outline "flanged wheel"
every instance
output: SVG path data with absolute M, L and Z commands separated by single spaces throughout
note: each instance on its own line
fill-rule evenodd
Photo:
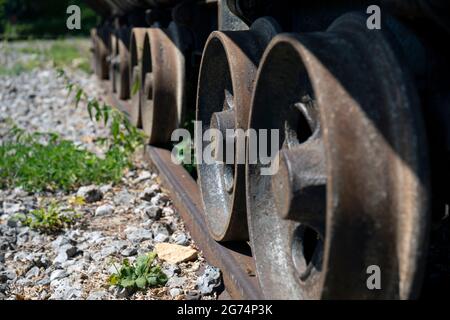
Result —
M 248 31 L 213 32 L 208 39 L 202 58 L 199 80 L 196 120 L 202 122 L 202 136 L 210 129 L 216 129 L 222 134 L 217 137 L 211 137 L 214 156 L 214 161 L 199 161 L 198 168 L 199 183 L 204 207 L 211 235 L 218 241 L 243 240 L 248 240 L 248 230 L 246 220 L 245 187 L 245 130 L 247 129 L 250 103 L 257 67 L 265 48 L 274 35 L 278 33 L 280 28 L 272 18 L 261 18 L 256 21 Z M 197 151 L 197 161 L 202 150 L 206 150 L 211 141 L 203 141 L 201 150 Z M 241 133 L 236 132 L 235 138 L 232 134 L 235 129 L 240 129 Z M 231 135 L 227 134 L 227 130 L 232 130 Z
M 90 62 L 91 64 L 91 68 L 96 74 L 97 62 L 97 55 L 96 51 L 97 41 L 97 30 L 96 28 L 92 28 L 90 31 L 91 46 L 90 48 L 91 54 L 91 58 Z
M 102 26 L 95 31 L 92 35 L 94 39 L 94 50 L 93 48 L 95 60 L 94 65 L 94 70 L 97 76 L 101 80 L 107 80 L 109 77 L 108 71 L 109 67 L 108 61 L 109 49 L 109 30 L 107 26 Z
M 181 28 L 174 23 L 171 23 L 168 29 L 152 28 L 147 29 L 144 40 L 142 69 L 141 110 L 142 127 L 145 133 L 148 138 L 147 142 L 153 145 L 163 145 L 169 142 L 173 131 L 178 128 L 184 117 L 185 99 L 185 65 L 184 50 L 185 46 L 181 41 L 182 37 L 178 37 Z
M 246 165 L 247 199 L 251 243 L 263 292 L 267 298 L 296 299 L 339 298 L 360 299 L 414 297 L 420 285 L 426 245 L 428 194 L 427 152 L 421 115 L 415 90 L 407 74 L 400 64 L 388 29 L 377 31 L 366 29 L 366 16 L 351 12 L 336 20 L 326 32 L 301 35 L 280 35 L 273 40 L 265 53 L 259 69 L 252 103 L 250 127 L 254 129 L 278 129 L 280 133 L 278 158 L 280 166 L 274 175 L 260 175 L 264 166 L 259 163 Z M 378 266 L 381 273 L 381 290 L 368 290 L 369 266 Z M 248 144 L 256 143 L 255 139 L 249 139 Z
M 111 56 L 110 66 L 111 80 L 113 92 L 117 93 L 118 98 L 122 100 L 126 100 L 130 98 L 130 65 L 129 48 L 131 32 L 129 28 L 123 27 L 115 31 L 115 34 L 111 36 L 111 50 L 113 53 Z
M 143 54 L 144 40 L 146 33 L 147 28 L 133 28 L 131 36 L 130 49 L 130 87 L 131 105 L 130 120 L 132 124 L 138 127 L 142 127 L 141 118 L 140 104 L 141 102 L 141 89 L 142 67 L 142 58 Z
M 110 88 L 112 93 L 117 93 L 116 86 L 116 79 L 115 77 L 116 73 L 115 69 L 118 62 L 116 61 L 118 56 L 118 45 L 116 33 L 117 32 L 113 31 L 110 34 L 110 54 L 108 60 L 109 58 L 109 74 Z

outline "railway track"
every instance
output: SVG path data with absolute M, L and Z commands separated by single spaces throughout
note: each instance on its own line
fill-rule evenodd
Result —
M 215 241 L 210 235 L 206 222 L 199 188 L 196 182 L 182 165 L 174 164 L 171 160 L 171 154 L 169 150 L 147 145 L 144 151 L 146 159 L 151 167 L 157 171 L 163 187 L 168 191 L 176 207 L 195 242 L 199 246 L 209 263 L 213 264 L 221 269 L 225 286 L 225 293 L 218 297 L 223 298 L 254 300 L 262 299 L 263 295 L 257 280 L 255 264 L 248 242 L 236 242 L 223 245 Z M 109 91 L 108 98 L 108 103 L 117 107 L 130 117 L 131 111 L 129 102 L 121 101 Z M 108 90 L 108 83 L 103 83 L 104 88 Z
M 450 65 L 446 45 L 450 32 L 450 8 L 447 2 L 439 0 L 393 1 L 296 1 L 198 0 L 189 1 L 165 0 L 90 0 L 92 5 L 102 17 L 102 23 L 91 33 L 93 44 L 93 68 L 100 79 L 107 81 L 112 103 L 127 112 L 132 123 L 143 130 L 148 138 L 147 158 L 156 166 L 191 231 L 209 259 L 223 269 L 228 291 L 232 297 L 290 299 L 408 299 L 420 296 L 422 283 L 432 262 L 427 250 L 434 246 L 435 230 L 445 224 L 450 201 L 448 190 L 442 187 L 450 178 Z M 197 164 L 198 179 L 197 184 L 178 166 L 170 163 L 169 152 L 154 146 L 170 146 L 172 133 L 194 118 L 201 124 L 200 133 L 204 140 L 196 144 L 197 159 L 210 147 L 211 157 Z M 367 285 L 371 270 L 378 270 L 382 279 L 374 287 Z M 369 19 L 379 19 L 378 27 L 370 27 Z M 267 150 L 275 151 L 275 157 L 267 158 Z M 235 135 L 228 141 L 230 129 Z

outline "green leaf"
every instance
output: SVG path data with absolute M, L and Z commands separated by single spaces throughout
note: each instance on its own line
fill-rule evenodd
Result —
M 139 78 L 137 79 L 135 79 L 135 80 L 132 87 L 132 96 L 136 95 L 139 92 L 140 88 L 141 87 Z
M 144 289 L 145 288 L 147 284 L 147 279 L 143 276 L 139 276 L 141 277 L 138 277 L 135 281 L 136 286 L 141 289 Z
M 120 282 L 120 286 L 124 288 L 130 288 L 134 287 L 136 283 L 135 280 L 134 280 L 130 278 L 122 278 Z

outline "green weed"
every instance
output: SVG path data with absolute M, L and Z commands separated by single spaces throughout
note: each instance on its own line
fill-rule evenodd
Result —
M 111 275 L 108 280 L 108 283 L 113 286 L 118 286 L 122 288 L 135 289 L 144 289 L 148 287 L 162 286 L 168 281 L 167 277 L 161 270 L 160 266 L 154 264 L 156 253 L 152 252 L 138 257 L 133 265 L 130 264 L 128 259 L 125 259 L 120 269 L 116 269 L 117 272 Z
M 131 156 L 144 140 L 143 134 L 129 122 L 127 118 L 118 110 L 87 96 L 83 89 L 69 80 L 61 69 L 58 76 L 64 77 L 70 92 L 75 92 L 75 101 L 77 107 L 82 100 L 86 100 L 87 109 L 92 120 L 102 122 L 110 127 L 110 137 L 95 140 L 106 150 L 104 157 L 99 157 L 93 153 L 76 146 L 73 142 L 61 138 L 58 134 L 37 132 L 30 134 L 15 126 L 10 129 L 6 139 L 0 144 L 0 188 L 21 187 L 30 192 L 59 190 L 70 191 L 87 184 L 117 183 L 121 179 L 124 169 L 131 166 Z
M 58 232 L 67 227 L 69 227 L 75 223 L 81 216 L 77 214 L 71 209 L 62 209 L 58 206 L 56 202 L 52 202 L 47 209 L 43 208 L 38 209 L 31 211 L 28 215 L 20 214 L 16 215 L 16 219 L 24 225 L 29 227 L 35 230 L 46 233 L 53 233 Z
M 87 73 L 92 73 L 88 59 L 88 52 L 84 52 L 82 49 L 83 46 L 77 46 L 78 40 L 59 40 L 57 41 L 52 41 L 51 46 L 40 45 L 35 41 L 28 41 L 26 47 L 17 48 L 18 52 L 25 54 L 32 55 L 27 61 L 18 61 L 12 68 L 7 68 L 0 66 L 0 75 L 16 75 L 42 67 L 49 62 L 52 62 L 54 66 L 58 68 L 69 67 L 79 69 Z M 5 47 L 5 49 L 14 50 L 9 47 Z

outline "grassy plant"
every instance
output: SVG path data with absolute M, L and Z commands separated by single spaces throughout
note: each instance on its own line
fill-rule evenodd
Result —
M 3 66 L 0 66 L 0 75 L 12 76 L 16 76 L 22 73 L 27 72 L 39 67 L 41 64 L 41 62 L 35 59 L 31 59 L 27 61 L 21 61 L 17 63 L 10 68 L 7 68 Z
M 78 61 L 76 67 L 88 73 L 92 72 L 87 58 L 83 56 L 79 48 L 72 44 L 70 44 L 66 41 L 58 41 L 53 43 L 49 49 L 44 53 L 48 58 L 53 61 L 56 67 L 60 68 L 66 66 L 73 66 L 73 61 Z
M 14 127 L 10 130 L 10 137 L 0 145 L 0 188 L 6 188 L 14 186 L 19 186 L 30 192 L 60 190 L 68 191 L 83 185 L 94 183 L 100 184 L 120 181 L 124 168 L 129 165 L 129 161 L 119 148 L 112 148 L 107 151 L 104 158 L 100 158 L 96 155 L 77 146 L 73 142 L 61 139 L 57 134 L 39 133 L 27 134 L 21 129 Z
M 131 155 L 144 141 L 144 136 L 142 132 L 136 128 L 120 110 L 114 108 L 103 102 L 100 102 L 97 98 L 92 98 L 84 91 L 82 87 L 75 83 L 71 82 L 69 78 L 65 73 L 63 69 L 58 69 L 58 76 L 62 78 L 65 82 L 69 95 L 74 93 L 75 105 L 76 109 L 81 102 L 84 101 L 88 112 L 91 119 L 106 124 L 110 123 L 110 140 L 108 141 L 111 149 L 117 149 L 127 157 Z
M 43 208 L 37 209 L 30 212 L 29 215 L 19 214 L 16 217 L 23 225 L 28 226 L 32 229 L 47 233 L 53 233 L 61 231 L 61 230 L 74 224 L 81 216 L 74 213 L 74 211 L 70 209 L 62 209 L 58 206 L 56 202 L 52 202 L 47 209 Z
M 65 140 L 55 133 L 42 133 L 38 132 L 30 134 L 15 126 L 9 131 L 8 138 L 0 144 L 0 188 L 21 187 L 28 191 L 57 190 L 71 191 L 82 185 L 91 184 L 115 183 L 121 180 L 124 169 L 132 165 L 131 157 L 134 152 L 143 142 L 143 134 L 129 122 L 127 118 L 119 111 L 93 98 L 89 98 L 82 88 L 70 81 L 62 70 L 58 74 L 65 79 L 70 92 L 75 92 L 75 101 L 77 107 L 82 100 L 86 100 L 87 109 L 92 120 L 102 122 L 110 127 L 110 136 L 96 140 L 107 150 L 102 158 L 77 146 L 71 141 Z
M 130 264 L 128 259 L 125 259 L 120 269 L 116 269 L 117 272 L 111 275 L 108 281 L 110 285 L 118 286 L 122 288 L 133 289 L 144 289 L 148 287 L 162 286 L 168 281 L 167 277 L 161 270 L 160 266 L 154 264 L 156 256 L 156 253 L 147 253 L 149 254 L 139 256 L 134 264 Z
M 0 75 L 17 75 L 34 69 L 43 67 L 47 63 L 51 61 L 55 67 L 59 68 L 68 67 L 77 68 L 87 73 L 91 72 L 90 65 L 88 59 L 88 52 L 83 52 L 82 47 L 78 45 L 77 40 L 73 40 L 74 42 L 67 40 L 59 40 L 57 41 L 53 41 L 50 46 L 45 46 L 39 45 L 34 41 L 28 41 L 27 46 L 17 49 L 21 53 L 30 55 L 29 59 L 25 61 L 18 61 L 15 65 L 10 68 L 0 66 Z

